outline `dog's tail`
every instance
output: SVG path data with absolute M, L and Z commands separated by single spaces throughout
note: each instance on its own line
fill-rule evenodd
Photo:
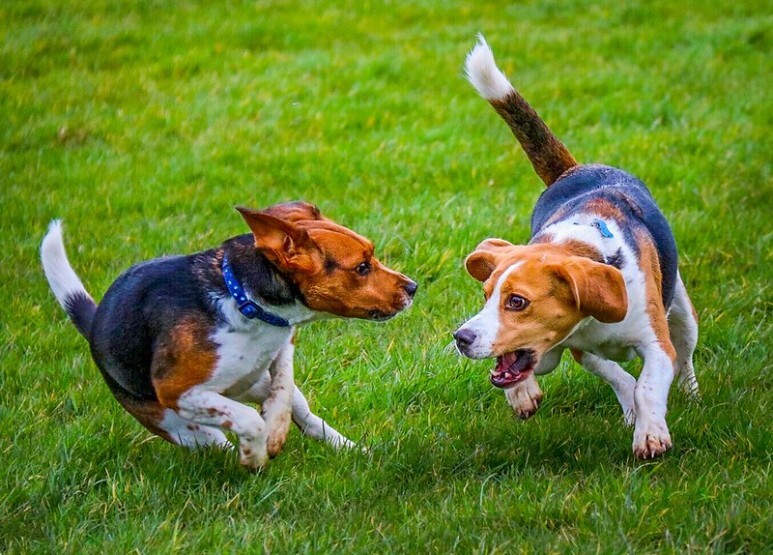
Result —
M 41 245 L 41 259 L 45 275 L 56 298 L 80 333 L 88 339 L 91 326 L 97 306 L 70 265 L 65 252 L 62 236 L 62 225 L 60 220 L 53 220 Z
M 497 112 L 507 123 L 528 156 L 536 172 L 546 185 L 550 186 L 567 170 L 578 165 L 577 161 L 523 97 L 519 94 L 496 64 L 491 50 L 482 35 L 479 35 L 479 42 L 467 56 L 465 66 L 467 78 L 482 97 L 488 100 Z

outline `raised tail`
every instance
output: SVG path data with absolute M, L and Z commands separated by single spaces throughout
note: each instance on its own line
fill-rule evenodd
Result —
M 97 306 L 70 265 L 65 252 L 62 236 L 62 225 L 60 220 L 53 220 L 49 226 L 49 230 L 43 240 L 41 247 L 41 259 L 45 275 L 56 298 L 80 333 L 88 339 L 91 326 Z
M 496 64 L 491 50 L 482 35 L 479 35 L 479 42 L 467 56 L 465 66 L 467 78 L 482 97 L 488 100 L 497 112 L 506 122 L 528 156 L 536 172 L 546 185 L 550 186 L 567 170 L 578 165 L 577 161 L 523 97 L 519 94 Z

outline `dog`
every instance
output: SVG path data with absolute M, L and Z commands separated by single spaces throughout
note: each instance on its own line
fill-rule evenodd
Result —
M 697 397 L 698 389 L 692 359 L 698 336 L 697 315 L 678 271 L 676 244 L 668 224 L 645 185 L 626 171 L 603 165 L 580 165 L 496 65 L 491 49 L 482 36 L 465 61 L 468 80 L 507 123 L 547 188 L 539 197 L 531 217 L 531 238 L 527 245 L 514 245 L 502 239 L 486 239 L 465 260 L 466 271 L 483 285 L 486 305 L 453 334 L 459 353 L 473 359 L 496 357 L 496 365 L 489 378 L 493 385 L 502 389 L 515 412 L 524 419 L 535 414 L 543 395 L 534 376 L 552 372 L 566 348 L 584 368 L 610 383 L 622 407 L 626 424 L 634 426 L 633 451 L 638 458 L 653 458 L 673 447 L 666 421 L 668 392 L 675 376 L 684 391 Z M 639 355 L 644 364 L 638 381 L 614 361 L 629 360 Z
M 297 327 L 329 316 L 385 321 L 410 306 L 418 285 L 406 276 L 383 266 L 375 256 L 372 242 L 323 216 L 314 205 L 299 201 L 275 205 L 261 211 L 237 207 L 252 233 L 233 237 L 216 248 L 190 255 L 158 258 L 132 266 L 113 283 L 98 306 L 90 296 L 66 258 L 60 221 L 53 221 L 40 249 L 44 272 L 57 299 L 80 333 L 88 340 L 93 358 L 117 401 L 147 429 L 171 443 L 190 448 L 232 447 L 224 432 L 233 433 L 238 440 L 241 464 L 249 469 L 260 469 L 283 448 L 291 419 L 305 434 L 340 448 L 356 445 L 313 413 L 293 380 L 294 339 Z M 246 404 L 261 403 L 261 413 Z

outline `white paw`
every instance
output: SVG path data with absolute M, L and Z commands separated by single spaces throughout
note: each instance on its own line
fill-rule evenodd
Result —
M 240 464 L 249 470 L 259 470 L 266 466 L 268 462 L 268 455 L 264 445 L 260 448 L 249 446 L 240 446 Z
M 267 422 L 267 427 L 270 431 L 267 436 L 267 453 L 270 458 L 273 458 L 279 454 L 283 448 L 288 434 L 291 420 L 289 411 L 271 422 Z
M 648 425 L 637 421 L 634 434 L 633 447 L 633 451 L 637 458 L 642 459 L 652 459 L 664 453 L 672 447 L 672 441 L 665 421 Z
M 525 380 L 514 387 L 505 391 L 506 398 L 513 409 L 518 416 L 523 419 L 527 419 L 534 415 L 538 409 L 543 396 L 543 394 L 532 374 Z

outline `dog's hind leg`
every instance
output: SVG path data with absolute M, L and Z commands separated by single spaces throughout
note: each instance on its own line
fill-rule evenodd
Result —
M 105 373 L 105 379 L 119 403 L 146 428 L 168 442 L 191 449 L 210 447 L 229 449 L 233 446 L 220 429 L 194 422 L 179 415 L 175 410 L 163 407 L 157 400 L 145 399 L 140 399 L 130 394 L 117 383 L 110 375 Z
M 157 425 L 167 433 L 170 441 L 189 449 L 195 449 L 212 447 L 223 449 L 229 449 L 233 446 L 221 430 L 213 427 L 199 424 L 192 421 L 181 416 L 171 409 L 165 409 L 163 418 Z
M 355 448 L 356 444 L 341 434 L 316 415 L 312 413 L 307 401 L 297 386 L 294 389 L 292 404 L 292 420 L 300 429 L 304 434 L 321 441 L 325 441 L 337 450 L 343 448 Z
M 692 397 L 699 398 L 699 389 L 693 365 L 693 354 L 698 340 L 698 323 L 696 314 L 680 276 L 677 280 L 674 297 L 668 319 L 669 333 L 677 355 L 675 367 L 675 371 L 678 385 L 681 390 Z
M 635 422 L 635 408 L 634 393 L 636 385 L 636 379 L 618 364 L 612 361 L 606 360 L 593 354 L 572 349 L 572 355 L 585 369 L 605 380 L 612 388 L 621 406 L 626 426 L 632 426 Z

